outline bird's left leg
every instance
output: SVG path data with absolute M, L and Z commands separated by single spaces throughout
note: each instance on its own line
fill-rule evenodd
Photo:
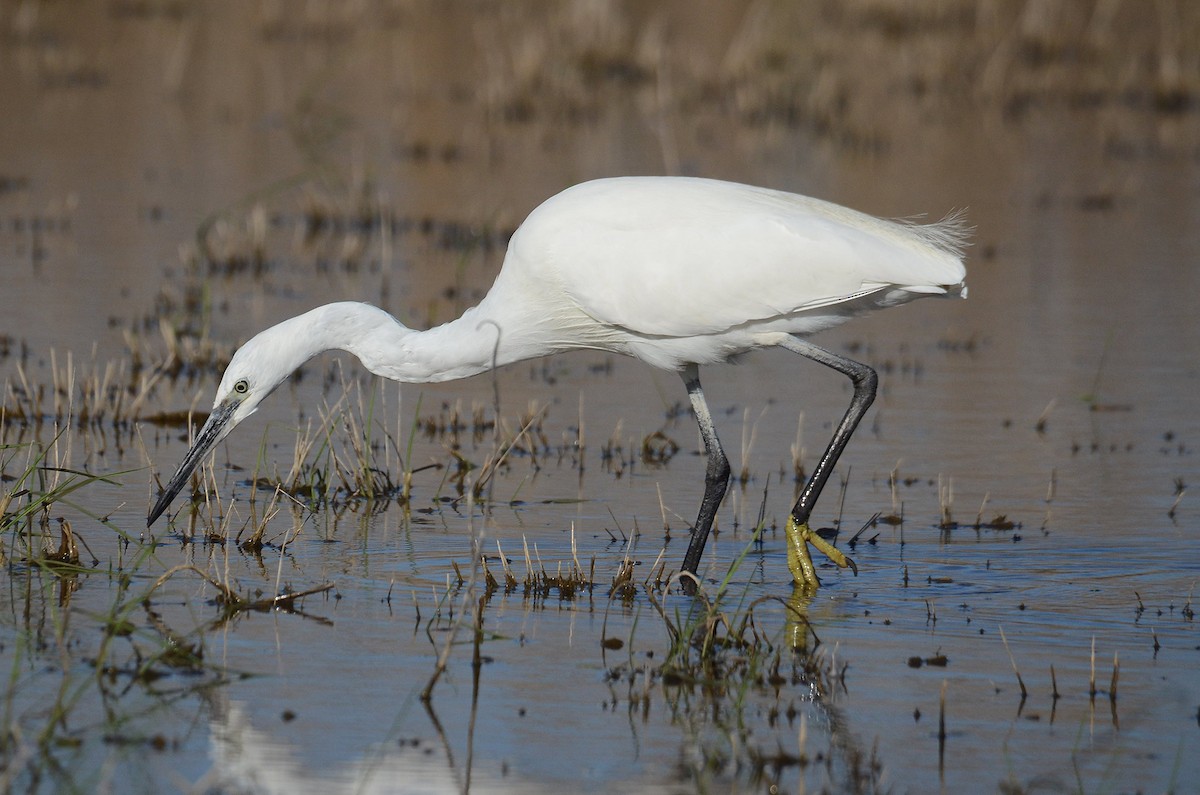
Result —
M 696 417 L 707 455 L 707 464 L 704 494 L 698 516 L 684 560 L 683 570 L 695 575 L 716 513 L 725 495 L 731 471 L 729 463 L 718 439 L 714 424 L 700 385 L 697 365 L 691 363 L 681 373 Z
M 819 536 L 809 528 L 808 521 L 816 502 L 840 456 L 857 426 L 875 398 L 878 380 L 876 372 L 869 366 L 836 354 L 798 338 L 789 337 L 780 343 L 781 347 L 835 369 L 851 379 L 854 389 L 851 403 L 820 460 L 805 485 L 789 517 L 786 530 L 789 568 L 797 585 L 814 590 L 820 584 L 807 546 L 810 542 L 841 568 L 850 567 L 857 575 L 857 569 L 853 561 Z

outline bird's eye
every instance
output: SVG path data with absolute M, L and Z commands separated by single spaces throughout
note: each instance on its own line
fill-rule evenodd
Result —
M 245 379 L 241 379 L 234 384 L 233 391 L 239 394 L 246 394 L 249 390 L 249 382 Z

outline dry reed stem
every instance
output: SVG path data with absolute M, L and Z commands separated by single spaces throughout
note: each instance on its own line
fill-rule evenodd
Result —
M 1094 700 L 1097 691 L 1095 683 L 1095 656 L 1096 642 L 1095 637 L 1093 634 L 1091 644 L 1090 664 L 1089 685 L 1089 697 Z
M 802 442 L 804 421 L 804 414 L 801 410 L 798 415 L 796 436 L 794 442 L 790 447 L 790 451 L 792 459 L 794 480 L 798 483 L 804 483 L 806 479 L 806 474 L 803 463 L 805 452 Z
M 1005 648 L 1008 654 L 1012 668 L 1019 684 L 1023 702 L 1027 697 L 1027 690 L 1019 671 L 1016 663 L 1004 633 L 1002 626 L 998 628 Z
M 953 479 L 948 477 L 944 485 L 942 476 L 939 472 L 938 479 L 938 487 L 940 518 L 940 527 L 943 529 L 948 529 L 954 526 L 952 514 L 953 498 Z

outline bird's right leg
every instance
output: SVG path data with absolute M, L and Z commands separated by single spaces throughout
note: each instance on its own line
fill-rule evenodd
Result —
M 789 516 L 786 531 L 789 567 L 798 586 L 814 591 L 820 583 L 807 546 L 810 542 L 841 568 L 850 568 L 857 574 L 854 562 L 809 528 L 808 521 L 817 500 L 849 439 L 875 398 L 878 380 L 875 371 L 867 365 L 833 353 L 801 339 L 790 337 L 780 343 L 781 347 L 827 366 L 847 376 L 853 383 L 853 394 L 850 405 L 812 474 L 806 483 Z
M 683 570 L 695 575 L 697 571 L 712 524 L 727 489 L 731 470 L 718 438 L 711 414 L 707 406 L 700 384 L 697 365 L 691 364 L 683 370 L 682 375 L 707 453 L 707 464 L 704 494 L 698 516 L 684 560 Z

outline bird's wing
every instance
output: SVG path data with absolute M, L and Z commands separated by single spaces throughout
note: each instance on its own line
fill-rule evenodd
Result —
M 550 279 L 594 320 L 645 335 L 676 337 L 719 333 L 738 326 L 841 304 L 893 285 L 931 291 L 962 280 L 963 270 L 955 254 L 911 229 L 929 229 L 880 220 L 806 197 L 708 180 L 630 180 L 593 182 L 559 195 L 534 213 L 514 239 L 512 253 L 539 278 Z

